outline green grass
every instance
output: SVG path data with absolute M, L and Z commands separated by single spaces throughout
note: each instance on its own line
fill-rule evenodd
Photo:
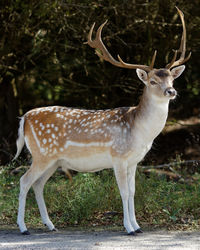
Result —
M 97 173 L 88 173 L 84 174 L 80 173 L 73 177 L 72 183 L 63 175 L 57 172 L 46 184 L 44 194 L 49 215 L 53 222 L 58 228 L 75 225 L 122 225 L 122 207 L 121 200 L 114 176 L 112 170 L 107 170 Z M 171 181 L 166 180 L 166 178 L 153 175 L 147 177 L 138 170 L 137 174 L 135 203 L 136 205 L 136 216 L 139 224 L 154 227 L 164 227 L 172 229 L 194 229 L 199 227 L 200 221 L 200 186 L 198 182 L 190 184 Z M 15 224 L 17 215 L 19 187 L 19 180 L 23 172 L 19 175 L 15 176 L 10 174 L 10 167 L 0 167 L 0 221 L 1 225 Z M 26 222 L 32 226 L 42 226 L 38 209 L 32 189 L 28 193 L 27 199 L 26 212 Z M 105 215 L 109 211 L 116 211 L 115 215 Z

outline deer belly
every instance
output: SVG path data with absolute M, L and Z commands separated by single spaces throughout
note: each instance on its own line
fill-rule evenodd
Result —
M 101 147 L 80 147 L 70 146 L 65 153 L 65 155 L 63 158 L 63 160 L 70 170 L 71 169 L 80 172 L 95 172 L 104 169 L 108 168 L 112 168 L 112 162 L 109 150 L 107 148 Z

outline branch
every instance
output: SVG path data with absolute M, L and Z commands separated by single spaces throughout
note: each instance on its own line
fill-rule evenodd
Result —
M 163 164 L 154 166 L 139 166 L 143 169 L 155 169 L 164 168 L 168 168 L 173 166 L 184 165 L 185 163 L 185 165 L 189 164 L 187 165 L 192 164 L 198 166 L 200 164 L 200 160 L 185 160 L 187 161 L 182 161 L 172 162 L 167 164 Z

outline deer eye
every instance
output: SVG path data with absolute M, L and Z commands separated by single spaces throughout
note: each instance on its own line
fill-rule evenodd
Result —
M 151 86 L 152 85 L 156 85 L 158 83 L 156 82 L 152 80 L 153 81 L 150 81 Z

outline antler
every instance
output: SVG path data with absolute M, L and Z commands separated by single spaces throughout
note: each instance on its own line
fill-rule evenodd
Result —
M 108 51 L 103 42 L 101 38 L 101 33 L 104 26 L 107 22 L 107 19 L 98 29 L 96 35 L 95 40 L 92 40 L 92 35 L 95 24 L 95 22 L 92 26 L 88 35 L 88 40 L 86 43 L 93 48 L 97 49 L 96 52 L 97 55 L 101 58 L 105 60 L 118 67 L 132 69 L 142 69 L 148 72 L 152 70 L 154 65 L 155 60 L 157 51 L 155 51 L 150 66 L 144 65 L 132 64 L 126 63 L 121 59 L 119 55 L 117 56 L 119 60 L 120 61 L 115 60 L 112 56 Z
M 167 69 L 171 69 L 173 67 L 178 66 L 184 63 L 189 60 L 189 59 L 191 55 L 191 51 L 189 54 L 185 59 L 186 45 L 186 29 L 185 25 L 184 16 L 183 12 L 177 7 L 176 7 L 178 12 L 181 19 L 182 24 L 183 28 L 182 36 L 181 41 L 180 47 L 178 51 L 177 50 L 174 52 L 174 56 L 171 62 L 168 64 L 166 66 Z M 179 59 L 177 60 L 176 61 L 177 53 L 180 52 L 181 54 Z

